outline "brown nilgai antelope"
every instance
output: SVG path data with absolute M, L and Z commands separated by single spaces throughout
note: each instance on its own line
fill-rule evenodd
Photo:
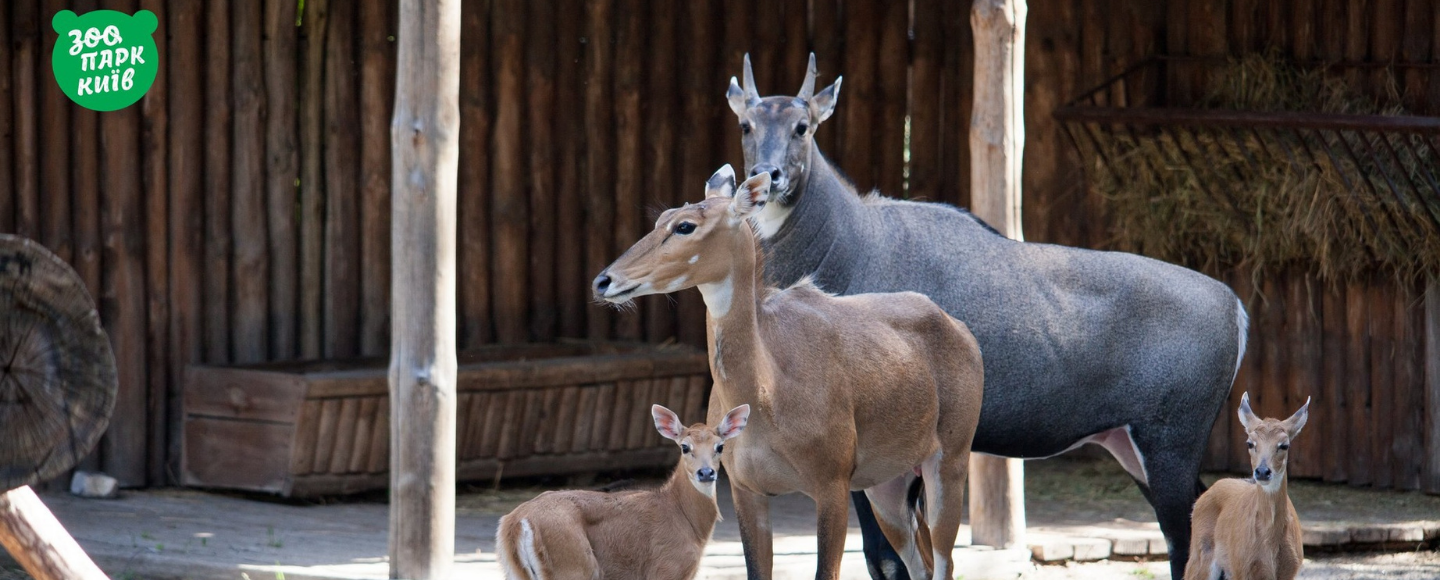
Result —
M 960 522 L 970 448 L 982 403 L 983 369 L 978 344 L 968 329 L 921 294 L 910 292 L 836 297 L 805 280 L 780 290 L 764 283 L 761 249 L 749 219 L 768 202 L 771 175 L 759 173 L 736 188 L 733 169 L 727 164 L 707 181 L 705 200 L 663 212 L 649 233 L 594 279 L 595 297 L 619 305 L 643 295 L 699 288 L 707 308 L 707 339 L 714 385 L 709 404 L 712 413 L 743 401 L 753 405 L 747 437 L 731 446 L 725 465 L 730 480 L 750 578 L 770 578 L 773 554 L 768 497 L 801 491 L 815 500 L 818 513 L 818 579 L 837 578 L 846 536 L 849 492 L 863 489 L 873 503 L 887 538 L 898 548 L 912 577 L 954 578 L 951 552 Z M 933 572 L 920 554 L 917 521 L 907 494 L 917 475 L 924 478 L 924 518 L 933 550 Z
M 710 425 L 696 424 L 686 428 L 675 413 L 659 404 L 651 407 L 655 426 L 661 435 L 678 443 L 682 460 L 666 484 L 657 489 L 606 493 L 595 491 L 551 491 L 524 503 L 500 520 L 497 537 L 497 553 L 508 580 L 576 580 L 644 578 L 658 580 L 689 580 L 696 575 L 703 551 L 720 516 L 715 497 L 716 475 L 726 443 L 745 430 L 751 407 L 741 404 Z
M 1240 403 L 1239 418 L 1247 434 L 1254 479 L 1225 479 L 1217 482 L 1197 500 L 1192 517 L 1191 556 L 1185 572 L 1185 580 L 1294 580 L 1303 559 L 1302 532 L 1297 514 L 1287 494 L 1286 464 L 1291 442 L 1307 422 L 1309 400 L 1292 416 L 1282 421 L 1271 418 L 1261 419 L 1252 412 L 1247 392 Z

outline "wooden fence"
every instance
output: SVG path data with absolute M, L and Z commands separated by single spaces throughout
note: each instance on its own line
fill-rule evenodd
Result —
M 37 239 L 74 265 L 96 296 L 120 366 L 121 386 L 115 421 L 91 467 L 103 468 L 130 485 L 173 483 L 179 443 L 179 380 L 183 366 L 385 353 L 389 335 L 389 117 L 393 97 L 395 8 L 391 0 L 306 0 L 303 15 L 291 0 L 12 0 L 0 7 L 0 229 Z M 818 144 L 864 189 L 966 205 L 971 52 L 968 3 L 937 0 L 687 0 L 473 0 L 463 6 L 460 213 L 460 347 L 571 337 L 705 341 L 698 293 L 644 300 L 635 312 L 620 313 L 591 304 L 587 281 L 648 228 L 655 210 L 700 197 L 702 181 L 721 163 L 739 163 L 739 131 L 722 95 L 748 50 L 762 94 L 798 91 L 808 51 L 817 53 L 823 84 L 845 74 L 839 110 L 817 133 Z M 1061 0 L 1030 3 L 1027 51 L 1025 217 L 1028 239 L 1097 247 L 1107 238 L 1103 203 L 1083 188 L 1082 167 L 1049 111 L 1149 53 L 1220 54 L 1275 46 L 1298 55 L 1435 62 L 1436 2 L 1415 0 L 1386 2 L 1213 0 L 1166 4 L 1140 0 Z M 1372 466 L 1302 472 L 1355 482 L 1412 487 L 1413 476 L 1366 479 L 1385 450 L 1440 475 L 1440 441 L 1419 439 L 1391 420 L 1423 399 L 1423 425 L 1440 423 L 1439 397 L 1408 383 L 1402 395 L 1388 356 L 1413 361 L 1420 353 L 1413 292 L 1380 284 L 1334 298 L 1298 277 L 1276 277 L 1270 303 L 1294 306 L 1293 324 L 1274 307 L 1258 309 L 1243 385 L 1263 380 L 1262 413 L 1289 407 L 1306 389 L 1330 389 L 1331 348 L 1365 365 L 1347 371 L 1346 422 L 1311 423 L 1316 437 L 1354 439 L 1359 428 L 1391 434 L 1356 448 Z M 160 78 L 142 103 L 114 113 L 91 113 L 67 102 L 50 73 L 51 15 L 64 9 L 152 10 L 159 16 Z M 1213 466 L 1237 465 L 1227 412 L 1217 430 Z M 1339 304 L 1356 304 L 1356 325 L 1336 335 Z M 1278 302 L 1295 291 L 1322 317 L 1304 318 L 1299 298 Z M 1367 315 L 1389 311 L 1388 326 Z

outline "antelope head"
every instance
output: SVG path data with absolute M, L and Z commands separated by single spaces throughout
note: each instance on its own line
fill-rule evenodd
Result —
M 726 441 L 739 435 L 747 425 L 750 408 L 748 404 L 738 406 L 727 413 L 717 426 L 701 424 L 685 427 L 674 412 L 663 406 L 657 404 L 652 406 L 652 414 L 657 431 L 664 437 L 677 443 L 681 451 L 681 470 L 687 474 L 687 478 L 695 488 L 707 496 L 714 497 L 716 476 L 716 469 L 720 464 Z
M 803 181 L 814 146 L 813 134 L 817 126 L 832 115 L 837 101 L 842 79 L 838 76 L 833 84 L 815 94 L 814 88 L 818 70 L 813 52 L 809 58 L 807 75 L 797 96 L 776 96 L 761 98 L 756 87 L 748 53 L 744 59 L 744 88 L 732 77 L 727 94 L 729 105 L 739 119 L 746 170 L 750 177 L 766 172 L 771 176 L 776 204 L 788 207 L 793 201 L 792 194 L 796 185 Z
M 1301 430 L 1307 421 L 1309 400 L 1292 416 L 1282 421 L 1271 418 L 1261 419 L 1252 412 L 1247 392 L 1242 397 L 1239 412 L 1239 418 L 1248 438 L 1247 443 L 1255 481 L 1268 492 L 1275 492 L 1285 479 L 1288 454 L 1291 441 Z
M 771 179 L 769 174 L 761 173 L 736 186 L 733 168 L 727 163 L 707 181 L 705 200 L 664 211 L 656 221 L 654 230 L 636 243 L 597 276 L 591 285 L 595 298 L 619 305 L 643 295 L 674 292 L 698 286 L 704 291 L 707 285 L 720 283 L 730 278 L 734 266 L 737 236 L 747 236 L 745 242 L 753 245 L 753 232 L 745 219 L 763 207 L 769 198 Z

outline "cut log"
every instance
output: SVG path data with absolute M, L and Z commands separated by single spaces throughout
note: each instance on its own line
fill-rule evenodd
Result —
M 103 580 L 108 578 L 92 561 L 28 486 L 23 486 L 0 495 L 0 542 L 26 571 L 37 580 Z
M 971 192 L 974 213 L 1008 237 L 1023 241 L 1021 222 L 1021 165 L 1024 142 L 1023 85 L 1025 20 L 1027 8 L 1025 0 L 975 0 L 970 19 L 975 38 L 974 96 L 970 134 Z M 1023 464 L 1021 460 L 972 453 L 969 474 L 971 498 L 972 543 L 1000 547 L 1024 546 L 1025 522 L 1023 499 Z

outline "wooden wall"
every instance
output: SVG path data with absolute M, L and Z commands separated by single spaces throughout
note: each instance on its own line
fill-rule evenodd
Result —
M 393 96 L 395 8 L 390 0 L 307 0 L 301 16 L 292 0 L 13 0 L 0 7 L 0 230 L 36 238 L 75 266 L 96 297 L 120 365 L 121 395 L 110 431 L 92 463 L 133 485 L 173 483 L 179 440 L 179 371 L 186 364 L 339 357 L 386 352 L 389 334 L 389 115 Z M 821 146 L 862 188 L 966 205 L 971 54 L 968 3 L 937 0 L 689 0 L 471 0 L 463 4 L 460 212 L 460 346 L 578 337 L 704 342 L 699 294 L 645 299 L 635 311 L 615 312 L 588 301 L 588 280 L 649 227 L 656 210 L 700 197 L 701 183 L 719 164 L 741 162 L 736 125 L 722 95 L 748 50 L 762 94 L 797 91 L 808 51 L 817 52 L 823 85 L 845 75 L 838 113 L 816 133 Z M 1027 52 L 1025 218 L 1029 240 L 1102 247 L 1106 238 L 1103 204 L 1084 189 L 1082 166 L 1049 113 L 1065 100 L 1151 53 L 1218 54 L 1275 46 L 1300 56 L 1435 62 L 1439 2 L 1199 0 L 1182 4 L 1135 0 L 1035 0 L 1030 3 Z M 1275 307 L 1251 310 L 1256 324 L 1244 377 L 1284 377 L 1258 396 L 1262 412 L 1278 411 L 1330 373 L 1331 349 L 1367 364 L 1369 406 L 1341 405 L 1353 428 L 1411 433 L 1388 420 L 1423 393 L 1411 383 L 1401 394 L 1387 357 L 1418 357 L 1413 291 L 1345 289 L 1344 302 L 1309 285 L 1278 278 L 1268 300 L 1301 291 L 1312 317 L 1294 299 L 1294 324 Z M 160 76 L 145 101 L 120 112 L 94 114 L 70 104 L 54 84 L 47 57 L 55 39 L 49 16 L 62 9 L 149 9 L 159 15 Z M 1388 449 L 1425 464 L 1440 474 L 1440 442 L 1420 446 L 1413 437 Z M 1222 417 L 1211 465 L 1233 466 L 1236 441 Z M 1357 482 L 1361 468 L 1298 471 Z M 1343 389 L 1356 389 L 1361 366 L 1347 366 Z M 1367 316 L 1389 308 L 1388 326 Z M 1373 438 L 1366 461 L 1386 450 Z

